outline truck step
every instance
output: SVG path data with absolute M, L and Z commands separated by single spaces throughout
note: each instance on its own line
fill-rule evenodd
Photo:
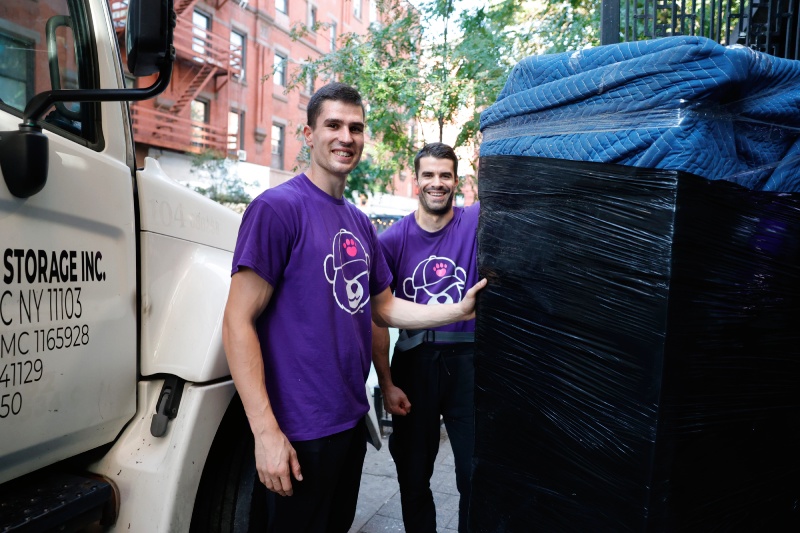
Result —
M 69 474 L 59 473 L 51 476 L 30 479 L 18 484 L 13 482 L 0 488 L 0 533 L 14 532 L 19 533 L 59 531 L 64 532 L 80 531 L 89 525 L 100 522 L 107 505 L 113 504 L 114 490 L 110 483 L 97 479 Z

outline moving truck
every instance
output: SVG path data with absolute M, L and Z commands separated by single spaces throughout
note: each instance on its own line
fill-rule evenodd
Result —
M 227 366 L 221 340 L 221 319 L 229 285 L 231 259 L 241 216 L 170 179 L 152 158 L 137 170 L 128 102 L 155 97 L 169 84 L 174 56 L 172 33 L 176 21 L 171 0 L 129 0 L 126 28 L 127 73 L 121 61 L 107 0 L 3 0 L 0 4 L 0 394 L 0 531 L 42 531 L 117 530 L 138 532 L 223 531 L 258 530 L 264 519 L 263 488 L 254 469 L 252 439 Z M 125 89 L 126 75 L 153 81 L 149 88 Z M 373 411 L 369 423 L 373 444 L 380 445 Z

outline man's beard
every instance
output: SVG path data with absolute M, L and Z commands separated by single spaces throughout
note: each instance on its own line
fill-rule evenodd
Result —
M 454 197 L 454 193 L 450 189 L 448 198 L 444 205 L 440 208 L 433 208 L 428 204 L 426 199 L 426 195 L 424 191 L 420 198 L 420 204 L 424 211 L 432 215 L 439 216 L 447 214 L 452 208 Z

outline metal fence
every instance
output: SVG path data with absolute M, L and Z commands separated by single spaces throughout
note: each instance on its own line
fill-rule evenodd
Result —
M 601 43 L 605 44 L 681 35 L 704 36 L 722 44 L 740 44 L 775 56 L 796 59 L 800 58 L 800 31 L 798 13 L 799 0 L 682 0 L 669 2 L 661 0 L 602 0 Z

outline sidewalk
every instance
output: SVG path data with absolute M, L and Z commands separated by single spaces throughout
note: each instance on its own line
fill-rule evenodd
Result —
M 388 437 L 383 437 L 381 451 L 368 444 L 362 476 L 356 516 L 349 533 L 404 532 L 401 510 L 399 487 L 396 477 L 396 469 L 388 448 Z M 440 446 L 435 465 L 431 485 L 437 512 L 437 532 L 457 533 L 458 523 L 458 504 L 459 498 L 455 478 L 455 469 L 452 450 L 444 427 L 442 424 Z

